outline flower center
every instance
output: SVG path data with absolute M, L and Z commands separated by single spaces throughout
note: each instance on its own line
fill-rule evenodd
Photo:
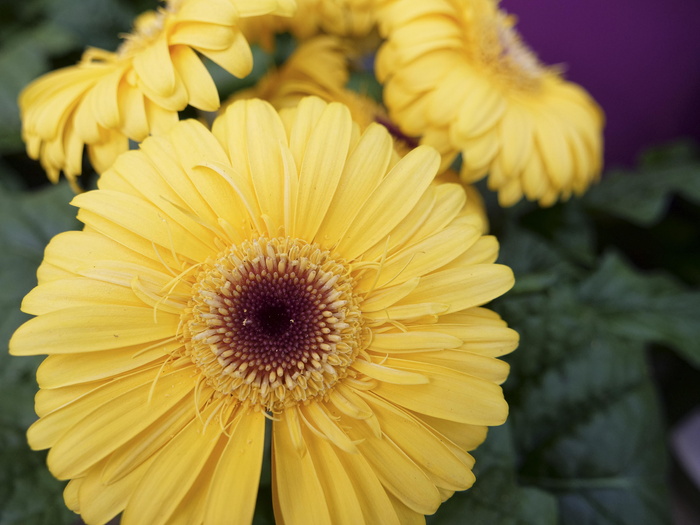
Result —
M 161 8 L 156 11 L 147 11 L 138 16 L 135 21 L 131 32 L 123 35 L 124 40 L 117 50 L 117 55 L 121 57 L 126 57 L 131 56 L 143 50 L 155 41 L 158 36 L 164 29 L 166 13 L 172 8 L 169 5 L 165 8 Z
M 343 262 L 333 259 L 329 252 L 300 240 L 283 238 L 269 240 L 261 238 L 229 249 L 200 272 L 183 325 L 187 352 L 213 388 L 252 406 L 258 406 L 270 412 L 278 412 L 289 406 L 324 394 L 343 376 L 362 346 L 363 332 L 358 301 L 353 294 L 353 280 Z
M 541 80 L 549 68 L 543 65 L 522 40 L 514 27 L 515 23 L 514 17 L 503 12 L 482 14 L 483 18 L 480 24 L 477 24 L 477 47 L 480 51 L 480 61 L 494 72 L 512 87 L 526 91 L 536 91 L 540 86 Z

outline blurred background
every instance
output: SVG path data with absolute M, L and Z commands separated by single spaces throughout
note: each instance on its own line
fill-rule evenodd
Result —
M 605 130 L 605 164 L 607 170 L 633 167 L 648 148 L 685 139 L 694 147 L 700 140 L 700 2 L 693 0 L 502 0 L 501 7 L 517 16 L 519 33 L 545 64 L 562 66 L 567 78 L 584 86 L 604 109 L 607 118 Z M 662 396 L 666 421 L 671 430 L 669 445 L 672 453 L 672 501 L 675 522 L 682 525 L 700 525 L 700 374 L 672 354 L 659 351 L 652 353 L 655 374 Z M 700 244 L 700 215 L 697 207 L 677 196 L 670 203 L 670 214 L 665 220 L 643 232 L 626 229 L 609 233 L 640 268 L 654 269 L 671 264 L 677 266 L 695 265 Z M 698 272 L 681 271 L 687 283 L 698 285 Z M 662 241 L 684 237 L 683 249 L 672 248 L 673 242 Z M 666 246 L 665 261 L 659 259 L 658 246 Z M 695 226 L 690 232 L 684 224 Z

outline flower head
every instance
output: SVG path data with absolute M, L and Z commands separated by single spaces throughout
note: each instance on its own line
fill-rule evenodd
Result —
M 66 503 L 89 523 L 104 523 L 123 510 L 122 524 L 201 523 L 248 523 L 252 519 L 263 457 L 266 420 L 272 420 L 272 496 L 278 520 L 291 524 L 314 522 L 395 523 L 433 513 L 444 499 L 473 483 L 471 450 L 484 439 L 487 426 L 503 423 L 508 411 L 499 385 L 508 375 L 508 365 L 495 358 L 514 349 L 518 336 L 494 313 L 480 306 L 510 289 L 514 279 L 509 268 L 495 264 L 498 242 L 481 233 L 465 211 L 466 197 L 461 185 L 434 181 L 440 158 L 432 148 L 420 146 L 391 166 L 392 141 L 386 129 L 374 123 L 361 133 L 345 106 L 310 97 L 280 115 L 267 103 L 257 100 L 238 101 L 214 122 L 213 134 L 197 121 L 181 121 L 165 136 L 148 137 L 138 149 L 123 154 L 99 180 L 99 189 L 74 198 L 84 231 L 59 234 L 48 246 L 36 288 L 24 299 L 23 310 L 37 316 L 19 328 L 10 342 L 13 355 L 49 354 L 38 370 L 37 420 L 27 433 L 33 449 L 49 448 L 48 465 L 55 477 L 71 480 L 65 491 Z
M 251 18 L 242 22 L 242 29 L 249 41 L 259 43 L 264 47 L 270 49 L 274 47 L 274 37 L 276 33 L 289 32 L 299 40 L 305 40 L 321 34 L 325 34 L 361 40 L 369 35 L 374 29 L 376 25 L 376 13 L 375 0 L 297 0 L 297 11 L 290 17 L 283 17 L 272 15 L 267 15 Z
M 387 40 L 379 51 L 376 69 L 378 78 L 385 84 L 384 98 L 392 117 L 408 135 L 422 135 L 421 143 L 432 145 L 441 152 L 445 168 L 462 152 L 462 178 L 471 182 L 488 174 L 489 188 L 497 190 L 501 205 L 512 205 L 523 197 L 546 205 L 584 191 L 599 176 L 601 165 L 601 132 L 603 117 L 597 105 L 581 87 L 562 79 L 556 69 L 544 66 L 526 46 L 515 31 L 513 18 L 501 11 L 496 0 L 447 0 L 440 2 L 422 2 L 418 0 L 381 0 L 380 30 Z
M 87 50 L 78 64 L 46 74 L 32 83 L 20 94 L 19 103 L 23 124 L 23 135 L 30 157 L 40 160 L 50 179 L 55 182 L 62 170 L 72 183 L 82 170 L 82 155 L 85 144 L 95 169 L 100 173 L 111 165 L 118 154 L 128 149 L 128 140 L 142 141 L 150 133 L 164 132 L 178 120 L 178 112 L 189 104 L 204 111 L 215 111 L 220 105 L 217 89 L 198 53 L 218 64 L 232 74 L 241 77 L 248 74 L 252 67 L 252 56 L 249 46 L 238 25 L 241 19 L 266 13 L 291 14 L 290 0 L 169 0 L 163 8 L 141 14 L 116 53 L 92 48 Z

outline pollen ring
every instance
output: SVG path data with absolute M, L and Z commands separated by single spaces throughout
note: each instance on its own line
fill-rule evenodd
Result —
M 344 262 L 316 245 L 289 238 L 259 239 L 230 248 L 211 261 L 199 273 L 183 324 L 186 351 L 213 388 L 242 402 L 274 413 L 311 398 L 323 395 L 343 376 L 363 345 L 363 329 L 358 299 L 353 295 L 353 281 Z

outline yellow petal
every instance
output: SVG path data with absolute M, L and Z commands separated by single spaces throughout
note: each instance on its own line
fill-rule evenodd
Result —
M 300 413 L 304 416 L 307 422 L 322 434 L 327 439 L 336 446 L 347 453 L 357 453 L 357 450 L 353 442 L 348 437 L 346 433 L 332 420 L 332 416 L 319 403 L 311 403 L 299 408 Z
M 119 87 L 118 94 L 119 118 L 123 130 L 126 135 L 136 141 L 142 141 L 148 136 L 149 132 L 148 118 L 146 112 L 146 107 L 143 94 L 141 91 L 130 86 L 126 82 L 122 82 Z
M 242 33 L 236 32 L 231 43 L 229 48 L 218 49 L 214 49 L 206 47 L 193 46 L 205 56 L 223 68 L 231 74 L 239 78 L 244 78 L 252 71 L 253 63 L 253 56 L 249 45 L 245 37 Z M 198 44 L 213 44 L 213 42 L 198 42 Z M 199 32 L 195 36 L 199 37 Z
M 107 130 L 101 129 L 102 138 L 97 142 L 88 145 L 88 155 L 93 167 L 97 173 L 102 173 L 109 168 L 120 154 L 128 150 L 128 137 L 119 131 L 115 130 Z
M 290 525 L 309 525 L 313 524 L 324 525 L 332 522 L 324 493 L 310 454 L 300 454 L 292 442 L 285 417 L 273 422 L 272 439 L 272 479 L 273 503 L 276 521 Z
M 101 463 L 90 469 L 81 484 L 79 493 L 80 499 L 80 510 L 81 518 L 87 523 L 99 523 L 103 524 L 108 522 L 124 509 L 132 494 L 140 478 L 150 466 L 150 462 L 146 462 L 128 476 L 114 483 L 106 485 L 100 480 Z
M 368 524 L 399 525 L 400 522 L 394 510 L 386 490 L 380 481 L 376 472 L 361 453 L 356 455 L 342 454 L 337 454 L 338 459 L 342 465 L 344 471 L 352 484 L 366 523 Z
M 407 247 L 388 258 L 382 267 L 377 286 L 381 287 L 389 283 L 400 283 L 418 276 L 422 276 L 447 264 L 471 247 L 480 236 L 480 232 L 462 221 L 455 221 L 455 223 L 413 245 Z
M 42 267 L 50 264 L 65 271 L 74 276 L 82 270 L 90 267 L 94 261 L 103 260 L 118 260 L 126 264 L 132 264 L 147 268 L 152 271 L 164 269 L 161 262 L 150 257 L 146 257 L 106 237 L 95 232 L 85 231 L 68 231 L 55 236 L 49 243 L 45 251 L 45 259 L 39 269 L 39 282 L 42 284 L 53 279 L 48 279 L 42 276 L 43 272 Z M 60 278 L 68 277 L 70 275 L 64 275 Z M 28 309 L 26 313 L 34 313 Z M 151 249 L 151 254 L 155 255 Z
M 424 146 L 420 146 L 410 152 L 395 166 L 363 205 L 360 211 L 341 241 L 338 250 L 347 259 L 355 258 L 387 235 L 406 215 L 417 202 L 434 177 L 439 165 L 439 156 L 434 149 Z
M 228 26 L 235 26 L 238 16 L 238 2 L 234 3 L 226 0 L 209 0 L 206 2 L 185 2 L 180 5 L 177 11 L 177 19 L 198 22 L 204 22 Z M 272 0 L 267 0 L 268 3 Z M 260 2 L 261 4 L 266 2 Z
M 158 96 L 166 98 L 171 96 L 175 92 L 176 86 L 176 80 L 175 73 L 169 52 L 169 43 L 164 31 L 155 38 L 156 39 L 134 56 L 133 61 L 134 68 L 140 79 L 149 90 L 154 92 Z
M 468 95 L 463 99 L 463 103 L 459 110 L 459 116 L 455 123 L 454 131 L 458 140 L 457 144 L 462 145 L 464 141 L 483 134 L 496 125 L 506 110 L 507 104 L 501 92 L 493 86 L 493 84 L 477 72 L 469 74 L 469 82 L 465 87 Z
M 90 105 L 91 114 L 102 127 L 110 129 L 118 128 L 120 125 L 120 113 L 118 103 L 118 89 L 121 79 L 124 74 L 124 68 L 117 68 L 102 76 L 92 89 L 88 92 L 85 98 L 86 103 Z
M 351 429 L 351 437 L 357 440 L 363 440 L 358 445 L 361 454 L 371 466 L 377 477 L 388 491 L 416 512 L 423 514 L 432 514 L 437 508 L 441 501 L 437 490 L 424 471 L 402 450 L 392 441 L 386 437 L 377 438 L 365 425 L 354 424 Z
M 378 312 L 384 310 L 412 292 L 416 288 L 420 281 L 420 277 L 416 277 L 398 285 L 382 288 L 378 290 L 369 292 L 361 304 L 361 309 L 363 313 Z M 373 286 L 373 282 L 369 286 Z
M 449 305 L 445 304 L 429 302 L 423 303 L 394 305 L 376 312 L 368 312 L 363 315 L 368 319 L 378 321 L 400 320 L 407 321 L 418 319 L 427 316 L 442 314 L 449 310 Z
M 84 478 L 77 478 L 70 481 L 66 486 L 63 493 L 65 503 L 68 508 L 74 512 L 78 513 L 80 512 L 79 493 L 80 487 Z
M 350 153 L 340 180 L 325 218 L 321 224 L 317 236 L 317 240 L 329 246 L 336 244 L 343 235 L 359 211 L 357 204 L 365 201 L 380 182 L 388 167 L 392 151 L 392 142 L 390 136 L 383 127 L 377 124 L 371 124 L 362 135 L 359 142 Z
M 424 514 L 421 512 L 417 512 L 397 498 L 389 494 L 389 497 L 399 521 L 403 525 L 425 525 L 426 521 Z
M 69 404 L 87 394 L 107 384 L 112 378 L 85 383 L 52 389 L 40 389 L 35 396 L 35 411 L 40 418 L 42 418 L 51 412 Z M 153 366 L 143 368 L 151 369 Z
M 203 523 L 250 523 L 253 517 L 263 456 L 265 425 L 265 418 L 262 412 L 250 412 L 241 414 L 230 430 L 225 448 L 216 466 L 207 497 Z
M 499 252 L 499 245 L 497 239 L 493 236 L 482 236 L 466 251 L 447 264 L 440 268 L 443 270 L 454 268 L 460 268 L 467 269 L 472 266 L 482 264 L 491 264 L 496 262 Z
M 442 313 L 449 313 L 472 307 L 481 305 L 503 294 L 513 286 L 514 280 L 512 272 L 507 266 L 490 264 L 486 265 L 475 265 L 467 269 L 449 269 L 424 276 L 416 289 L 398 303 L 404 305 L 434 301 L 449 305 L 448 310 Z
M 547 115 L 542 115 L 537 121 L 535 129 L 535 137 L 538 151 L 541 157 L 549 179 L 551 184 L 555 190 L 559 190 L 567 185 L 567 179 L 572 178 L 573 162 L 571 152 L 562 134 L 561 125 L 555 118 Z
M 145 97 L 144 103 L 146 115 L 151 133 L 155 135 L 167 133 L 178 121 L 178 115 L 176 110 L 169 110 L 163 107 L 151 100 Z
M 192 486 L 218 443 L 224 431 L 216 417 L 205 426 L 204 423 L 217 405 L 215 404 L 204 411 L 201 419 L 195 418 L 163 448 L 140 481 L 129 502 L 122 519 L 124 523 L 147 523 L 153 525 L 165 525 L 175 510 Z
M 194 385 L 189 368 L 178 372 L 161 374 L 152 384 L 145 384 L 124 393 L 99 406 L 64 434 L 53 446 L 49 453 L 47 462 L 52 473 L 60 479 L 75 477 L 106 456 L 169 410 L 181 399 L 192 392 Z
M 381 422 L 385 435 L 407 454 L 413 461 L 427 472 L 433 483 L 441 487 L 453 490 L 464 490 L 470 487 L 474 481 L 474 476 L 471 471 L 473 461 L 465 463 L 431 432 L 407 412 L 375 396 L 368 394 L 363 396 L 372 408 Z
M 174 46 L 171 52 L 173 64 L 187 91 L 190 105 L 204 111 L 216 111 L 220 106 L 220 100 L 216 86 L 208 71 L 196 54 L 191 48 L 184 46 Z
M 449 348 L 457 348 L 462 344 L 462 340 L 446 333 L 413 331 L 406 332 L 384 333 L 375 333 L 370 343 L 370 349 L 379 353 L 386 352 L 407 352 L 433 350 L 439 350 Z
M 533 120 L 535 116 L 530 114 L 517 104 L 512 104 L 504 114 L 499 126 L 502 146 L 501 152 L 498 158 L 498 162 L 505 173 L 520 173 L 531 154 L 533 147 Z
M 70 308 L 42 315 L 28 321 L 17 330 L 10 341 L 10 352 L 14 355 L 35 355 L 48 353 L 55 354 L 98 351 L 154 342 L 174 336 L 178 332 L 179 316 L 162 313 L 155 322 L 151 308 L 106 305 L 97 310 L 91 306 Z
M 168 411 L 125 444 L 111 454 L 102 470 L 102 481 L 106 484 L 110 484 L 126 476 L 153 457 L 191 422 L 201 414 L 205 405 L 210 400 L 210 395 L 203 393 L 196 398 L 196 403 L 188 396 L 182 399 Z
M 411 244 L 428 236 L 440 231 L 453 221 L 464 208 L 466 203 L 466 194 L 461 184 L 451 183 L 442 183 L 434 186 L 435 202 L 430 212 L 421 223 L 419 227 L 415 232 L 406 242 Z
M 201 239 L 195 235 L 184 225 L 170 217 L 155 205 L 144 200 L 109 190 L 102 190 L 77 195 L 71 203 L 80 208 L 79 219 L 107 236 L 123 242 L 128 245 L 158 245 L 166 251 L 170 251 L 196 262 L 205 260 L 207 256 L 218 251 L 216 247 L 205 243 L 208 239 Z
M 415 234 L 429 218 L 435 208 L 436 200 L 436 193 L 434 185 L 430 185 L 419 199 L 415 205 L 406 215 L 403 220 L 396 225 L 385 237 L 377 242 L 364 253 L 362 258 L 369 261 L 378 260 L 380 261 L 386 257 L 409 245 L 408 239 L 413 238 Z M 360 287 L 364 287 L 364 283 L 360 282 Z
M 246 105 L 245 119 L 239 124 L 244 127 L 241 136 L 246 138 L 245 143 L 252 181 L 261 213 L 269 217 L 268 226 L 272 230 L 268 232 L 272 238 L 283 234 L 282 228 L 284 223 L 285 210 L 284 195 L 281 175 L 285 172 L 282 148 L 286 148 L 287 139 L 285 131 L 277 113 L 271 105 L 265 102 L 257 100 L 251 100 Z
M 118 380 L 103 381 L 85 385 L 71 386 L 55 390 L 41 390 L 37 395 L 37 406 L 42 414 L 41 418 L 29 427 L 27 434 L 28 442 L 33 449 L 42 449 L 51 447 L 63 434 L 87 415 L 112 399 L 146 384 L 151 384 L 161 366 L 160 362 L 155 365 L 143 368 L 123 376 Z M 44 396 L 39 395 L 44 392 Z
M 437 352 L 413 352 L 402 356 L 397 354 L 396 357 L 404 357 L 413 361 L 434 364 L 446 367 L 455 370 L 499 384 L 503 383 L 508 375 L 510 367 L 506 362 L 492 357 L 473 354 L 460 350 L 445 350 Z
M 339 455 L 348 455 L 342 451 L 338 451 L 327 441 L 306 430 L 305 439 L 308 444 L 309 453 L 321 486 L 324 492 L 324 498 L 328 508 L 332 523 L 351 525 L 361 525 L 366 523 L 364 518 L 360 501 L 356 493 L 356 489 L 339 459 Z
M 23 299 L 22 306 L 23 311 L 38 315 L 73 307 L 82 307 L 91 306 L 95 308 L 116 304 L 134 307 L 144 307 L 143 302 L 136 297 L 129 287 L 120 286 L 105 282 L 101 282 L 90 279 L 75 277 L 44 283 L 36 287 Z
M 374 391 L 380 396 L 398 405 L 417 412 L 448 420 L 477 425 L 500 425 L 506 420 L 508 409 L 500 387 L 490 382 L 441 366 L 424 363 L 417 363 L 405 359 L 387 358 L 384 365 L 403 371 L 422 374 L 429 379 L 428 383 L 411 385 L 393 384 L 385 382 L 380 383 Z
M 299 167 L 299 181 L 296 207 L 294 236 L 306 239 L 314 238 L 331 203 L 343 171 L 350 143 L 351 127 L 350 112 L 346 106 L 336 103 L 327 105 L 309 136 Z M 307 118 L 300 108 L 297 119 Z
M 78 354 L 61 354 L 48 356 L 37 369 L 37 381 L 41 388 L 58 388 L 74 384 L 85 383 L 105 379 L 132 371 L 147 365 L 177 350 L 182 346 L 181 342 L 170 340 L 166 340 L 154 344 L 140 345 L 135 347 L 112 349 L 104 351 Z
M 430 428 L 434 429 L 437 433 L 446 437 L 463 451 L 468 451 L 473 450 L 483 443 L 487 435 L 488 427 L 479 425 L 470 425 L 438 418 L 422 414 L 414 413 L 414 416 L 424 422 Z
M 419 373 L 408 372 L 394 368 L 382 366 L 378 364 L 369 362 L 363 359 L 357 359 L 351 364 L 352 368 L 365 375 L 374 379 L 384 382 L 396 384 L 403 384 L 414 385 L 427 383 L 428 379 Z

